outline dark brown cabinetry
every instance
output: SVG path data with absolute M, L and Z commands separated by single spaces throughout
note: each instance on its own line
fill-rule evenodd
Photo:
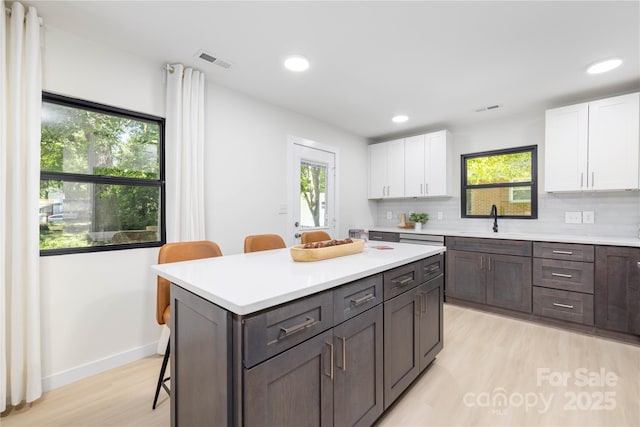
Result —
M 534 258 L 533 265 L 533 311 L 536 315 L 593 326 L 594 324 L 594 245 L 534 242 L 533 249 Z
M 434 359 L 436 355 L 442 348 L 442 313 L 443 287 L 442 262 L 435 263 L 430 257 L 431 263 L 421 271 L 431 271 L 428 277 L 432 279 L 418 285 L 425 276 L 420 272 L 417 281 L 412 281 L 402 293 L 393 293 L 388 299 L 385 292 L 384 317 L 384 395 L 385 408 L 389 407 L 397 398 Z M 410 277 L 410 273 L 397 268 L 385 275 L 385 288 L 397 289 L 396 282 Z
M 172 284 L 172 374 L 171 412 L 172 426 L 210 425 L 283 426 L 371 426 L 382 415 L 386 406 L 385 371 L 394 374 L 411 364 L 415 366 L 409 377 L 398 373 L 390 404 L 442 350 L 443 255 L 436 255 L 246 316 L 233 314 L 177 286 Z M 408 311 L 393 301 L 403 302 L 410 298 Z M 387 334 L 385 321 L 390 317 L 391 331 Z
M 596 327 L 613 331 L 640 335 L 640 248 L 597 246 L 595 254 L 595 319 Z
M 530 313 L 532 309 L 531 302 L 531 273 L 532 269 L 531 254 L 531 242 L 487 239 L 447 237 L 447 274 L 446 295 L 449 297 Z

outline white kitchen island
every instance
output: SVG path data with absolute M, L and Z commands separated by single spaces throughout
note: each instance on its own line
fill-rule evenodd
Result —
M 362 253 L 322 261 L 303 263 L 292 260 L 288 249 L 260 252 L 153 266 L 154 271 L 171 281 L 171 373 L 171 425 L 371 425 L 434 359 L 442 347 L 442 319 L 444 247 L 391 243 L 381 245 L 371 242 Z

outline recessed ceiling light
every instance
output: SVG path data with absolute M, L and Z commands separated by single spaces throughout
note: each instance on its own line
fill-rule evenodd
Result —
M 622 60 L 618 58 L 613 58 L 595 63 L 588 67 L 587 73 L 592 74 L 597 74 L 606 72 L 614 69 L 618 67 L 622 64 Z
M 292 55 L 287 57 L 283 65 L 290 71 L 299 72 L 307 70 L 309 67 L 309 62 L 305 56 L 299 55 Z
M 398 123 L 403 123 L 409 120 L 409 117 L 405 115 L 397 115 L 392 118 L 392 120 L 393 122 Z

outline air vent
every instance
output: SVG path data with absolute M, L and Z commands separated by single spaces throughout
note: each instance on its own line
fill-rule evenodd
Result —
M 502 107 L 502 104 L 497 104 L 489 106 L 480 108 L 473 110 L 476 112 L 482 112 L 497 109 Z
M 227 69 L 231 67 L 230 63 L 220 59 L 202 50 L 198 50 L 198 52 L 196 52 L 195 56 L 203 60 L 221 67 Z

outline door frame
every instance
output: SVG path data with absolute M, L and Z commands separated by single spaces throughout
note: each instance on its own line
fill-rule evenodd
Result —
M 293 184 L 295 180 L 293 163 L 294 157 L 295 145 L 297 145 L 328 152 L 334 153 L 335 163 L 334 190 L 334 228 L 339 234 L 339 217 L 340 207 L 339 203 L 340 161 L 339 148 L 293 135 L 287 135 L 287 207 L 286 242 L 289 247 L 296 244 L 295 232 L 293 225 L 295 221 L 293 205 L 294 201 L 293 196 L 294 191 Z

